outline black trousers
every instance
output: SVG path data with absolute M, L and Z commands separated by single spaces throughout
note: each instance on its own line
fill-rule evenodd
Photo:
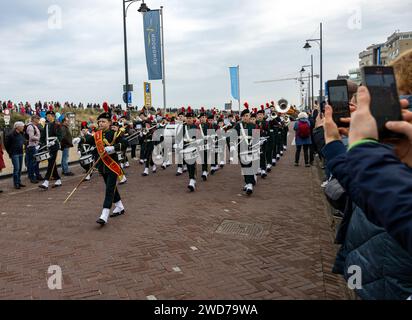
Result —
M 260 146 L 260 169 L 262 170 L 266 170 L 266 156 L 265 152 L 267 145 L 267 143 L 264 143 L 264 144 Z
M 145 148 L 144 159 L 146 159 L 145 166 L 145 168 L 147 168 L 154 165 L 153 158 L 152 158 L 154 147 L 154 142 L 146 142 L 145 144 L 144 142 Z
M 196 179 L 196 163 L 192 164 L 187 164 L 188 171 L 189 175 L 189 179 Z
M 52 158 L 48 159 L 48 164 L 47 171 L 45 176 L 45 180 L 49 181 L 52 176 L 55 180 L 59 180 L 60 178 L 57 168 L 57 158 L 58 150 L 53 150 L 55 151 L 50 151 L 50 155 L 51 157 Z
M 273 157 L 274 149 L 274 135 L 272 134 L 270 134 L 269 138 L 266 143 L 265 151 L 266 162 L 267 164 L 271 164 L 273 158 L 274 158 L 277 156 Z
M 310 145 L 306 144 L 307 145 L 298 145 L 296 146 L 295 163 L 299 163 L 300 155 L 303 146 L 303 148 L 305 164 L 309 164 L 309 153 L 308 155 Z
M 140 158 L 141 160 L 145 160 L 145 147 L 146 143 L 141 143 L 140 154 Z
M 208 152 L 206 149 L 203 153 L 203 156 L 202 171 L 206 171 L 207 173 L 209 171 L 208 156 Z
M 104 172 L 100 174 L 102 174 L 105 184 L 106 184 L 105 197 L 103 205 L 103 208 L 107 209 L 111 209 L 112 205 L 112 203 L 115 203 L 121 200 L 120 194 L 119 193 L 117 189 L 117 180 L 118 178 L 116 174 L 111 171 L 107 168 L 104 168 Z

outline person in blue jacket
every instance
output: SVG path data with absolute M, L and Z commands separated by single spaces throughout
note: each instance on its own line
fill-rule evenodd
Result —
M 309 149 L 312 144 L 311 133 L 311 124 L 309 120 L 308 114 L 305 112 L 301 112 L 298 116 L 298 121 L 296 121 L 294 125 L 294 129 L 296 133 L 295 138 L 296 145 L 295 162 L 295 166 L 299 166 L 300 155 L 303 146 L 305 166 L 310 168 L 309 157 Z
M 370 112 L 370 97 L 367 88 L 361 86 L 358 91 L 358 105 L 350 120 L 349 141 L 349 147 L 348 152 L 341 141 L 339 131 L 332 119 L 332 110 L 330 106 L 325 107 L 325 139 L 326 145 L 323 150 L 324 154 L 328 161 L 328 167 L 347 192 L 355 205 L 343 251 L 347 261 L 345 265 L 359 265 L 365 275 L 362 283 L 365 288 L 356 292 L 364 299 L 406 299 L 412 295 L 412 197 L 412 168 L 408 165 L 412 164 L 412 113 L 407 111 L 403 113 L 404 121 L 387 123 L 387 128 L 393 131 L 402 133 L 408 138 L 398 142 L 395 147 L 378 142 L 378 132 L 376 122 Z M 402 106 L 406 106 L 408 102 L 402 101 Z M 345 270 L 345 279 L 350 276 Z

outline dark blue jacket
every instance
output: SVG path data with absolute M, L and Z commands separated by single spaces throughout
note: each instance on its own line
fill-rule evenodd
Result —
M 383 228 L 407 251 L 412 255 L 412 169 L 400 162 L 391 147 L 377 143 L 366 143 L 355 147 L 346 153 L 342 152 L 344 147 L 341 142 L 333 142 L 324 147 L 324 153 L 327 158 L 327 164 L 332 173 L 348 193 L 353 202 L 363 210 L 369 221 Z M 331 154 L 335 154 L 335 158 L 329 158 Z
M 347 153 L 345 147 L 342 142 L 337 141 L 327 144 L 323 151 L 333 174 L 349 193 L 351 198 L 359 207 L 349 205 L 342 223 L 339 229 L 337 239 L 342 245 L 337 255 L 333 272 L 343 274 L 347 281 L 352 274 L 348 274 L 349 266 L 358 265 L 362 271 L 362 290 L 355 290 L 362 299 L 406 299 L 412 295 L 412 262 L 411 245 L 412 213 L 408 199 L 412 182 L 412 170 L 400 162 L 393 152 L 392 148 L 375 143 L 369 143 L 355 147 Z M 404 179 L 399 179 L 400 174 Z
M 24 137 L 23 133 L 17 133 L 15 129 L 7 136 L 5 143 L 5 147 L 10 157 L 11 157 L 15 155 L 23 155 L 23 146 L 25 145 L 26 141 L 25 137 Z

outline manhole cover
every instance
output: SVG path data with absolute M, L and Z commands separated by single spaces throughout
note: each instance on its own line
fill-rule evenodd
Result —
M 270 224 L 246 223 L 241 222 L 232 220 L 224 220 L 219 226 L 215 232 L 219 234 L 238 236 L 238 237 L 250 239 L 261 239 L 269 233 L 270 229 Z

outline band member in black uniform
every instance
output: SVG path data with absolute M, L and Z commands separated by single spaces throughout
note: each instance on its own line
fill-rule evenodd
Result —
M 73 140 L 73 144 L 76 144 L 74 140 L 78 140 L 78 151 L 82 157 L 86 156 L 91 153 L 87 152 L 90 147 L 89 145 L 85 143 L 85 139 L 81 138 L 87 136 L 92 136 L 92 134 L 88 128 L 87 122 L 82 122 L 81 125 L 81 136 L 80 138 L 76 138 Z M 81 167 L 87 172 L 90 170 L 93 165 L 93 163 L 85 164 L 82 162 L 80 162 Z M 89 173 L 84 180 L 86 181 L 90 181 L 92 174 L 93 173 Z M 95 162 L 98 159 L 94 159 Z
M 209 124 L 207 122 L 207 116 L 203 107 L 201 108 L 200 119 L 200 126 L 199 124 L 200 133 L 204 139 L 204 145 L 205 149 L 202 153 L 203 157 L 202 158 L 202 177 L 203 181 L 206 181 L 208 176 L 209 171 L 208 156 L 207 146 L 209 142 L 206 137 L 207 137 L 207 132 L 209 128 Z
M 260 135 L 261 139 L 264 138 L 269 139 L 269 128 L 267 123 L 264 118 L 265 114 L 264 111 L 264 107 L 262 104 L 261 109 L 257 113 L 256 128 L 260 130 Z M 266 169 L 267 165 L 266 159 L 266 153 L 268 146 L 267 140 L 265 141 L 262 140 L 262 144 L 260 146 L 260 175 L 263 179 L 267 177 Z
M 140 143 L 144 140 L 139 139 L 140 147 L 140 158 L 139 162 L 140 164 L 144 164 L 146 160 L 144 157 L 146 152 L 144 148 L 146 147 L 142 144 Z M 146 122 L 147 118 L 147 117 L 144 111 L 140 111 L 142 112 L 139 115 L 139 119 L 140 117 L 141 121 L 142 128 L 144 128 L 144 123 Z
M 176 149 L 175 157 L 176 156 L 177 169 L 176 176 L 181 176 L 183 172 L 187 171 L 187 167 L 184 163 L 182 153 L 178 151 L 183 149 L 183 124 L 184 126 L 186 120 L 185 117 L 185 109 L 183 106 L 181 110 L 178 114 L 178 117 L 176 121 L 176 136 L 175 143 L 177 148 Z M 192 109 L 188 109 L 188 111 L 190 110 Z
M 99 128 L 99 130 L 95 132 L 93 136 L 88 135 L 82 138 L 83 142 L 96 147 L 94 151 L 96 159 L 98 159 L 97 167 L 99 172 L 102 176 L 106 185 L 105 197 L 101 216 L 96 222 L 101 225 L 107 224 L 112 204 L 114 203 L 115 207 L 110 217 L 115 217 L 124 214 L 125 210 L 117 187 L 117 181 L 123 174 L 117 159 L 117 152 L 120 152 L 127 148 L 127 143 L 121 135 L 117 135 L 114 131 L 110 129 L 111 125 L 111 115 L 108 111 L 108 107 L 107 103 L 102 104 L 106 112 L 98 116 L 97 120 Z
M 144 173 L 143 171 L 142 176 L 149 176 L 149 167 L 152 166 L 152 172 L 155 173 L 157 172 L 157 167 L 153 160 L 153 154 L 155 143 L 153 139 L 153 135 L 155 130 L 157 126 L 156 121 L 153 116 L 150 116 L 145 122 L 143 131 L 141 135 L 142 147 L 144 146 L 145 153 L 144 154 L 144 158 L 146 159 Z
M 60 144 L 63 138 L 61 129 L 59 124 L 55 122 L 55 115 L 54 111 L 49 111 L 46 113 L 47 121 L 48 121 L 45 128 L 42 133 L 40 141 L 42 145 L 47 145 L 51 157 L 48 159 L 48 163 L 47 172 L 43 184 L 38 187 L 44 190 L 47 190 L 49 186 L 49 181 L 52 177 L 55 181 L 53 188 L 62 186 L 62 182 L 57 169 L 57 155 L 60 148 Z
M 183 151 L 187 152 L 191 150 L 196 150 L 197 146 L 195 142 L 200 131 L 198 126 L 194 124 L 194 115 L 190 108 L 188 108 L 188 112 L 186 114 L 186 122 L 183 126 Z M 184 162 L 187 166 L 190 180 L 189 183 L 188 188 L 191 192 L 195 191 L 196 185 L 196 158 L 188 159 L 183 156 Z M 190 154 L 197 154 L 197 152 L 190 152 Z
M 225 157 L 224 153 L 226 145 L 226 137 L 224 123 L 223 114 L 217 121 L 216 132 L 216 136 L 214 146 L 215 144 L 215 155 L 214 166 L 211 170 L 211 174 L 213 174 L 221 168 L 223 168 L 225 164 L 224 155 Z
M 252 141 L 253 131 L 256 127 L 256 125 L 250 123 L 250 112 L 247 108 L 241 112 L 241 121 L 236 124 L 234 128 L 236 131 L 239 138 L 239 142 L 238 146 L 239 150 L 240 162 L 242 169 L 242 174 L 244 177 L 245 185 L 243 189 L 247 195 L 251 195 L 253 192 L 253 188 L 256 184 L 256 180 L 253 171 L 253 163 L 251 162 L 248 163 L 244 161 L 242 161 L 241 152 L 249 149 L 250 143 L 250 139 Z M 238 142 L 230 142 L 235 144 L 230 148 L 233 148 Z M 245 106 L 248 106 L 246 102 Z

